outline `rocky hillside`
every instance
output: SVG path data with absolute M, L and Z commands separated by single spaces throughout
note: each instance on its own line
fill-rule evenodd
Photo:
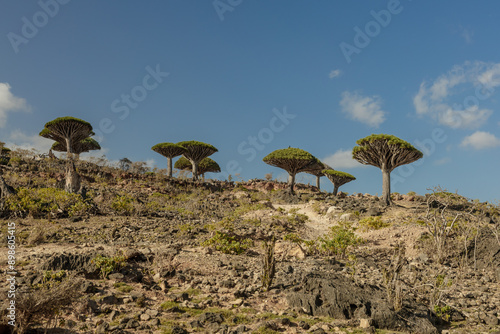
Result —
M 15 276 L 15 313 L 19 331 L 57 333 L 405 333 L 500 333 L 500 223 L 498 208 L 437 189 L 425 196 L 394 194 L 394 206 L 382 206 L 378 197 L 365 194 L 334 196 L 305 185 L 298 185 L 295 197 L 285 192 L 286 185 L 270 181 L 227 182 L 211 181 L 195 183 L 182 179 L 168 179 L 160 173 L 130 173 L 81 161 L 78 167 L 85 187 L 84 196 L 66 193 L 62 190 L 63 162 L 48 159 L 39 161 L 20 159 L 1 169 L 6 183 L 15 189 L 15 193 L 2 198 L 2 249 L 0 256 L 1 269 L 9 278 L 8 236 L 14 234 L 16 243 Z M 3 332 L 8 333 L 9 281 L 4 281 L 0 290 Z

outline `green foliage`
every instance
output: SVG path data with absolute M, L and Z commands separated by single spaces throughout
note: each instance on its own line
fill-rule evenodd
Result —
M 96 266 L 100 270 L 101 278 L 105 279 L 112 273 L 117 271 L 124 267 L 126 263 L 126 257 L 122 255 L 117 255 L 113 257 L 107 257 L 99 255 L 91 260 Z
M 166 143 L 161 143 L 157 144 L 152 147 L 152 150 L 166 157 L 172 158 L 182 154 L 185 150 L 182 146 L 178 144 L 165 142 Z
M 123 293 L 127 293 L 131 292 L 134 288 L 130 286 L 123 282 L 117 282 L 113 284 L 113 287 L 117 289 L 119 291 Z
M 60 284 L 67 275 L 66 270 L 54 271 L 49 270 L 42 273 L 42 282 L 33 286 L 34 289 L 38 289 L 51 288 Z
M 390 224 L 386 222 L 383 221 L 381 217 L 377 216 L 378 217 L 368 217 L 363 219 L 359 221 L 359 224 L 364 231 L 373 230 L 377 230 L 390 226 Z
M 115 213 L 123 215 L 130 215 L 134 213 L 135 212 L 134 199 L 130 195 L 126 194 L 124 195 L 119 195 L 117 196 L 112 200 L 111 207 L 115 212 Z
M 209 247 L 213 247 L 217 250 L 223 253 L 228 254 L 236 254 L 238 255 L 244 253 L 247 249 L 253 245 L 253 241 L 250 239 L 241 239 L 219 231 L 216 231 L 214 236 L 206 241 L 202 243 L 202 246 Z
M 409 196 L 413 196 L 417 195 L 416 192 L 412 191 L 410 191 L 406 194 Z
M 356 144 L 360 146 L 354 148 L 353 152 L 356 150 L 364 150 L 367 148 L 366 144 L 372 143 L 376 141 L 380 141 L 385 142 L 389 145 L 393 146 L 397 146 L 400 148 L 407 149 L 413 151 L 419 151 L 409 143 L 393 135 L 381 134 L 374 134 L 358 140 L 357 139 Z
M 82 124 L 88 127 L 92 130 L 92 128 L 91 124 L 85 121 L 74 117 L 67 116 L 65 117 L 60 117 L 48 122 L 45 124 L 45 128 L 49 128 L 51 126 L 65 122 L 72 122 Z
M 198 174 L 203 174 L 208 172 L 212 172 L 216 173 L 221 171 L 220 166 L 215 161 L 208 157 L 201 160 L 198 166 Z M 191 171 L 192 169 L 192 165 L 190 161 L 186 158 L 184 157 L 180 157 L 175 163 L 173 167 L 177 169 Z
M 322 171 L 326 176 L 330 175 L 331 176 L 352 180 L 353 180 L 357 179 L 352 175 L 348 173 L 331 169 L 326 169 Z
M 319 249 L 325 254 L 337 256 L 341 258 L 345 258 L 348 249 L 354 247 L 355 247 L 361 243 L 361 239 L 355 235 L 352 229 L 346 226 L 331 226 L 329 234 L 328 232 L 325 236 L 318 239 L 319 243 Z
M 68 193 L 61 189 L 49 188 L 31 189 L 33 188 L 19 188 L 16 194 L 6 199 L 6 206 L 10 212 L 23 216 L 29 215 L 35 218 L 39 218 L 47 216 L 71 216 L 82 215 L 89 212 L 91 205 L 88 200 L 84 200 L 80 195 L 72 193 Z
M 299 160 L 314 161 L 318 161 L 313 155 L 306 151 L 298 148 L 287 148 L 285 149 L 279 149 L 272 152 L 262 159 L 267 163 L 271 162 L 274 160 Z
M 447 305 L 443 306 L 435 305 L 434 308 L 434 312 L 436 316 L 447 322 L 450 320 L 452 313 L 452 309 L 451 307 Z
M 205 143 L 197 141 L 184 141 L 177 143 L 177 144 L 183 147 L 187 150 L 198 149 L 202 148 L 208 150 L 213 151 L 213 153 L 218 152 L 217 148 L 216 148 L 212 145 Z

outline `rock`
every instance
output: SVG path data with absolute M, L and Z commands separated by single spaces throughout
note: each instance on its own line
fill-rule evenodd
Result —
M 345 213 L 340 216 L 339 220 L 344 222 L 351 221 L 353 217 L 353 214 L 351 213 Z
M 203 313 L 203 314 L 199 316 L 198 321 L 205 325 L 213 323 L 217 323 L 219 324 L 225 321 L 221 314 L 217 313 L 213 313 L 207 312 L 208 313 Z
M 220 286 L 226 288 L 233 288 L 235 286 L 235 282 L 231 279 L 226 279 L 221 282 Z
M 157 310 L 149 309 L 144 312 L 152 317 L 157 317 L 159 313 L 159 311 Z
M 188 334 L 190 333 L 181 327 L 179 326 L 173 326 L 171 329 L 171 333 L 174 334 Z
M 243 300 L 241 299 L 237 299 L 233 301 L 230 304 L 233 306 L 241 306 L 243 304 Z
M 333 214 L 338 213 L 343 211 L 342 208 L 336 206 L 332 206 L 328 208 L 326 213 L 327 215 L 329 214 Z
M 382 214 L 380 210 L 379 209 L 375 207 L 373 207 L 369 208 L 366 212 L 366 215 L 371 216 L 380 216 Z
M 200 321 L 196 320 L 194 320 L 189 322 L 189 326 L 192 328 L 199 328 L 203 327 Z
M 124 279 L 124 275 L 120 273 L 113 273 L 108 276 L 108 279 L 118 281 L 120 281 Z
M 114 305 L 118 304 L 119 302 L 118 297 L 117 299 L 115 295 L 111 294 L 112 295 L 105 296 L 100 300 L 101 304 Z
M 426 314 L 426 307 L 421 304 L 421 312 L 409 313 L 399 317 L 385 301 L 384 292 L 374 286 L 368 285 L 361 287 L 353 285 L 351 280 L 339 275 L 331 274 L 310 273 L 305 276 L 300 286 L 286 296 L 289 306 L 295 310 L 314 316 L 323 316 L 340 319 L 373 319 L 374 325 L 380 328 L 394 330 L 404 330 L 425 334 L 437 333 L 437 329 L 433 326 L 427 318 L 419 318 L 419 314 Z
M 148 314 L 145 313 L 140 315 L 140 320 L 143 321 L 147 321 L 151 319 L 151 316 Z
M 104 322 L 97 326 L 95 333 L 98 334 L 102 334 L 106 333 L 109 327 L 109 324 L 106 322 Z
M 140 326 L 140 324 L 137 320 L 133 319 L 131 319 L 127 322 L 126 327 L 128 329 L 134 329 Z
M 360 323 L 359 327 L 362 328 L 370 328 L 373 324 L 373 320 L 369 318 L 362 318 L 361 320 L 360 318 Z
M 149 326 L 160 326 L 161 324 L 161 323 L 160 319 L 156 318 L 154 319 L 152 319 L 149 324 L 151 325 Z

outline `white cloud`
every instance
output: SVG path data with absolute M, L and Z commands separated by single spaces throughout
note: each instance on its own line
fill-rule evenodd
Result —
M 24 133 L 20 130 L 13 130 L 10 134 L 6 140 L 6 147 L 13 149 L 18 148 L 25 149 L 29 150 L 34 149 L 42 153 L 48 153 L 49 150 L 54 142 L 53 140 L 47 139 L 42 137 L 37 134 L 33 135 L 28 135 Z
M 443 157 L 445 158 L 439 159 L 434 161 L 434 165 L 444 165 L 449 163 L 453 160 L 452 159 L 448 157 Z
M 440 76 L 432 82 L 422 82 L 417 93 L 414 97 L 413 102 L 418 116 L 428 115 L 442 124 L 454 128 L 478 128 L 486 122 L 492 114 L 492 110 L 484 107 L 485 102 L 491 95 L 494 91 L 496 86 L 500 86 L 500 64 L 477 62 L 466 62 L 462 65 L 456 65 L 448 72 Z
M 463 37 L 467 44 L 473 43 L 471 42 L 473 41 L 472 39 L 474 35 L 474 32 L 472 30 L 465 28 L 464 27 L 461 33 L 462 38 Z
M 10 91 L 11 87 L 8 83 L 0 83 L 0 127 L 5 127 L 7 120 L 7 115 L 9 112 L 20 111 L 30 111 L 30 107 L 27 103 L 25 99 L 14 96 Z
M 342 74 L 342 71 L 339 69 L 335 69 L 337 70 L 332 70 L 329 74 L 329 78 L 332 79 L 338 77 Z
M 366 124 L 372 127 L 377 127 L 385 121 L 386 112 L 381 109 L 381 98 L 378 96 L 363 96 L 356 92 L 352 93 L 345 91 L 342 94 L 342 100 L 339 102 L 343 112 L 348 115 L 349 118 Z
M 359 167 L 363 167 L 365 166 L 352 158 L 352 150 L 344 150 L 340 149 L 333 154 L 320 160 L 330 166 L 334 169 L 339 169 L 339 170 Z
M 494 135 L 490 133 L 481 131 L 477 131 L 469 136 L 465 137 L 460 146 L 466 148 L 472 148 L 478 150 L 492 148 L 500 146 L 500 139 Z

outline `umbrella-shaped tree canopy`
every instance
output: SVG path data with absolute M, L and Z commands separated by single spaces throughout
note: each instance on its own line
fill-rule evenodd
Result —
M 383 192 L 382 199 L 387 205 L 391 205 L 390 192 L 390 173 L 396 168 L 405 164 L 411 163 L 423 157 L 423 153 L 414 147 L 409 143 L 393 135 L 381 134 L 373 134 L 357 141 L 358 146 L 354 147 L 352 153 L 354 159 L 363 164 L 377 167 L 381 169 L 383 176 Z
M 318 159 L 308 152 L 298 148 L 287 148 L 283 149 L 275 150 L 262 159 L 263 161 L 268 164 L 275 167 L 281 168 L 288 172 L 289 176 L 289 189 L 292 195 L 294 191 L 293 188 L 295 181 L 295 175 L 300 172 L 304 172 L 313 166 L 319 163 Z
M 157 144 L 152 147 L 152 150 L 162 155 L 167 158 L 167 176 L 172 177 L 172 158 L 176 157 L 184 153 L 186 150 L 185 148 L 178 144 L 165 142 L 166 143 L 161 143 Z
M 198 171 L 197 171 L 199 163 L 205 158 L 213 154 L 218 151 L 215 147 L 209 144 L 197 141 L 185 141 L 177 143 L 185 149 L 183 156 L 191 162 L 192 168 L 193 180 L 198 180 Z
M 199 163 L 198 168 L 198 175 L 203 175 L 208 172 L 217 173 L 221 172 L 220 166 L 219 166 L 217 162 L 216 162 L 210 158 L 205 158 Z M 190 161 L 184 157 L 180 157 L 176 162 L 174 166 L 176 168 L 181 170 L 192 171 L 192 165 Z
M 331 169 L 325 169 L 327 170 L 323 170 L 323 174 L 331 181 L 334 186 L 333 193 L 336 196 L 338 192 L 339 187 L 343 185 L 356 179 L 354 176 L 348 173 Z
M 92 150 L 100 150 L 101 148 L 99 144 L 95 139 L 88 137 L 78 142 L 74 142 L 73 144 L 73 148 L 72 149 L 73 153 L 78 155 L 82 153 L 88 152 Z M 66 144 L 64 143 L 59 142 L 55 142 L 52 146 L 51 148 L 53 151 L 62 152 L 67 152 Z
M 40 136 L 50 139 L 65 145 L 69 158 L 71 156 L 75 144 L 93 135 L 91 124 L 83 120 L 68 116 L 58 118 L 46 123 L 44 129 L 40 132 Z

